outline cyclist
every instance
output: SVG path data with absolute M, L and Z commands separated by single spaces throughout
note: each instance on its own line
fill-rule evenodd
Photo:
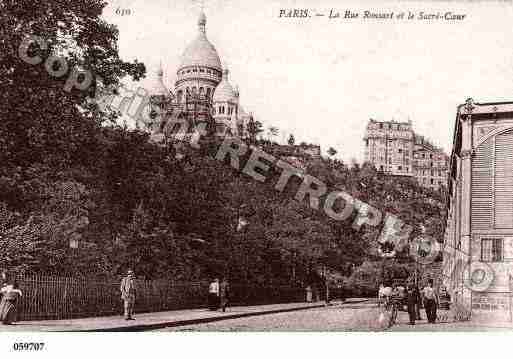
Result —
M 398 300 L 397 295 L 397 288 L 393 287 L 388 283 L 381 291 L 382 296 L 384 304 L 384 310 L 391 313 L 390 314 L 388 326 L 394 325 L 397 315 Z

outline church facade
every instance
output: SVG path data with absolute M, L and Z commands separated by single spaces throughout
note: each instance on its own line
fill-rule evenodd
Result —
M 151 84 L 148 89 L 149 103 L 144 120 L 139 122 L 138 127 L 143 127 L 152 133 L 154 139 L 161 140 L 172 132 L 177 121 L 189 123 L 192 130 L 198 123 L 207 123 L 212 133 L 219 137 L 232 136 L 244 138 L 248 136 L 248 124 L 252 119 L 252 113 L 248 114 L 241 105 L 239 99 L 239 90 L 231 84 L 229 77 L 229 70 L 222 67 L 221 60 L 214 46 L 207 38 L 206 29 L 207 18 L 202 11 L 197 22 L 198 28 L 198 33 L 196 37 L 186 48 L 182 55 L 181 63 L 177 69 L 173 91 L 164 85 L 162 65 L 153 76 Z

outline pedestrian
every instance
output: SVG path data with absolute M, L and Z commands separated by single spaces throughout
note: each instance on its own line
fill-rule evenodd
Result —
M 122 279 L 120 287 L 121 297 L 124 302 L 124 314 L 125 320 L 136 320 L 133 316 L 134 312 L 134 308 L 136 297 L 136 293 L 135 276 L 133 270 L 128 270 L 127 276 Z
M 210 310 L 217 310 L 219 306 L 219 280 L 220 279 L 216 278 L 210 283 L 209 288 L 208 301 L 208 305 Z
M 225 311 L 229 301 L 229 284 L 226 278 L 225 279 L 224 277 L 219 286 L 219 289 L 220 305 L 223 313 Z
M 422 305 L 422 297 L 419 289 L 417 283 L 414 284 L 414 289 L 416 296 L 416 303 L 415 308 L 416 316 L 416 320 L 422 320 L 420 312 L 420 309 Z
M 306 301 L 307 303 L 311 303 L 313 300 L 312 286 L 308 285 L 305 290 L 306 290 Z
M 16 321 L 18 306 L 18 300 L 22 297 L 22 293 L 20 289 L 16 280 L 14 280 L 12 284 L 4 285 L 0 290 L 2 294 L 2 298 L 0 302 L 0 321 L 4 324 L 9 325 Z
M 423 288 L 424 305 L 428 322 L 431 323 L 435 323 L 436 319 L 437 304 L 438 304 L 436 292 L 433 288 L 433 280 L 429 279 L 427 286 Z
M 409 317 L 409 321 L 410 325 L 415 325 L 416 314 L 416 310 L 418 298 L 417 293 L 415 290 L 415 286 L 413 284 L 409 284 L 411 285 L 408 285 L 406 295 L 407 309 Z
M 8 285 L 7 281 L 7 277 L 5 273 L 6 272 L 2 272 L 0 276 L 0 289 Z M 0 290 L 0 301 L 1 301 L 3 294 Z

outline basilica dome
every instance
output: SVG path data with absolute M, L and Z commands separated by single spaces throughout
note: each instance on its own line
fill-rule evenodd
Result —
M 202 66 L 216 69 L 220 71 L 222 70 L 220 58 L 215 48 L 207 38 L 205 29 L 206 25 L 206 17 L 203 11 L 200 15 L 198 20 L 199 32 L 197 36 L 186 48 L 182 56 L 181 64 L 179 70 L 187 67 Z
M 228 77 L 229 72 L 227 68 L 223 72 L 223 76 L 221 81 L 216 88 L 213 97 L 213 102 L 236 102 L 237 94 L 236 92 L 230 83 Z
M 151 81 L 148 87 L 148 91 L 150 96 L 169 96 L 172 94 L 169 90 L 165 85 L 163 81 L 163 72 L 162 65 L 159 66 L 159 67 L 151 78 Z

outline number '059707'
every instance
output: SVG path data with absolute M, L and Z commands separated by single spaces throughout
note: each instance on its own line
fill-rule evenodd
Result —
M 13 350 L 16 351 L 40 351 L 44 349 L 45 345 L 46 344 L 42 342 L 36 343 L 38 342 L 15 342 L 13 345 Z

